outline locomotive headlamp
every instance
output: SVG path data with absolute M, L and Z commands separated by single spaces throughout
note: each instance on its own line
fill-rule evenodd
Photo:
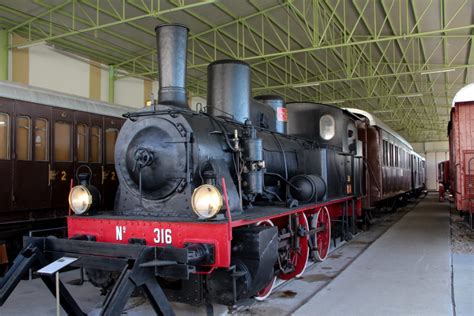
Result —
M 69 199 L 69 207 L 73 210 L 75 214 L 79 215 L 83 214 L 88 211 L 92 204 L 93 200 L 91 193 L 86 186 L 82 185 L 78 185 L 73 187 L 70 191 L 68 201 Z
M 193 192 L 191 202 L 193 210 L 201 219 L 208 219 L 214 217 L 220 210 L 223 204 L 223 200 L 222 196 L 220 192 L 215 186 L 209 184 L 205 184 L 196 188 Z
M 325 140 L 329 140 L 333 138 L 335 134 L 335 121 L 332 115 L 326 114 L 321 117 L 320 120 L 319 124 L 320 128 L 320 136 Z

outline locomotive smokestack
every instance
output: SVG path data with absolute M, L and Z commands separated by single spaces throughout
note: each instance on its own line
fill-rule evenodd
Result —
M 236 60 L 218 60 L 208 65 L 208 93 L 207 97 L 208 107 L 208 113 L 214 116 L 232 117 L 236 121 L 244 123 L 246 119 L 250 119 L 251 83 L 251 73 L 250 66 L 244 62 Z
M 188 108 L 187 100 L 186 85 L 187 47 L 187 38 L 189 30 L 186 26 L 179 24 L 164 24 L 159 25 L 155 28 L 157 45 L 159 85 L 158 100 L 159 104 L 171 105 Z

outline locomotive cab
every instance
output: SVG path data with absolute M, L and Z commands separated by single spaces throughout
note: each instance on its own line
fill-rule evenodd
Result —
M 315 139 L 317 143 L 319 153 L 315 158 L 320 168 L 313 173 L 319 174 L 327 185 L 327 190 L 326 199 L 332 199 L 360 192 L 360 178 L 354 179 L 355 175 L 355 170 L 359 168 L 361 164 L 360 155 L 356 156 L 361 150 L 361 144 L 357 139 L 357 131 L 354 118 L 351 114 L 339 108 L 329 105 L 305 102 L 305 103 L 293 102 L 295 103 L 288 103 L 288 133 L 293 136 L 311 139 Z

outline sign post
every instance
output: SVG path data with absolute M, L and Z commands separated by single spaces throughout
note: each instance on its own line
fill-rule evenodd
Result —
M 56 282 L 56 302 L 57 316 L 60 316 L 60 294 L 59 296 L 60 289 L 60 285 L 59 287 L 60 281 L 60 270 L 64 268 L 77 260 L 79 258 L 67 257 L 61 257 L 61 258 L 57 260 L 37 271 L 40 274 L 48 275 L 50 276 L 54 274 L 55 274 Z

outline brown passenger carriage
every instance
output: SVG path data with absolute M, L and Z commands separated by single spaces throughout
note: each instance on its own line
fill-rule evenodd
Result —
M 113 107 L 103 102 L 95 102 L 88 99 L 18 84 L 0 81 L 0 174 L 2 181 L 0 188 L 0 240 L 16 240 L 12 236 L 20 236 L 29 230 L 61 225 L 68 210 L 68 193 L 78 168 L 91 169 L 93 175 L 92 182 L 101 192 L 104 210 L 113 208 L 114 199 L 117 183 L 114 165 L 114 151 L 115 141 L 123 121 L 121 114 L 130 110 L 124 107 Z
M 346 109 L 360 119 L 357 123 L 358 133 L 358 137 L 363 143 L 364 171 L 365 175 L 363 178 L 365 191 L 364 208 L 380 207 L 383 206 L 395 207 L 412 195 L 419 195 L 425 188 L 425 159 L 415 152 L 410 144 L 401 136 L 370 113 L 359 109 Z

